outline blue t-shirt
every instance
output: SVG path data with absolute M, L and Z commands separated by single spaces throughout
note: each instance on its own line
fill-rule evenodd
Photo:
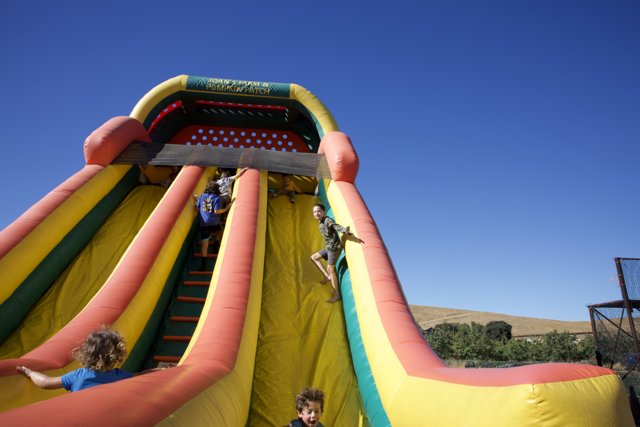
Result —
M 195 204 L 199 209 L 201 220 L 200 226 L 214 226 L 220 224 L 220 216 L 214 213 L 215 211 L 221 209 L 222 205 L 222 200 L 219 196 L 212 194 L 202 193 Z
M 103 372 L 97 371 L 87 368 L 79 368 L 64 375 L 60 378 L 65 389 L 73 392 L 99 385 L 113 382 L 132 377 L 133 375 L 129 372 L 121 370 L 117 368 L 109 371 Z

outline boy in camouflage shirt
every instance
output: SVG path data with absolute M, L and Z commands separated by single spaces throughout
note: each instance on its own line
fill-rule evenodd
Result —
M 330 281 L 333 287 L 333 296 L 326 302 L 334 303 L 340 300 L 341 296 L 335 266 L 342 247 L 340 236 L 338 233 L 342 233 L 348 236 L 352 234 L 348 227 L 344 227 L 338 224 L 332 219 L 326 216 L 326 207 L 320 203 L 313 206 L 313 216 L 318 220 L 320 232 L 324 240 L 325 248 L 315 253 L 311 257 L 312 261 L 324 276 L 320 283 L 326 283 Z M 327 260 L 327 269 L 323 265 L 321 259 Z

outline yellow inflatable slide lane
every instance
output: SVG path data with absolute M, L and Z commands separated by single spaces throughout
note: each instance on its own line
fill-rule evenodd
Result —
M 269 198 L 267 221 L 267 236 L 262 304 L 249 421 L 249 425 L 261 426 L 272 425 L 284 425 L 297 416 L 294 407 L 294 398 L 299 390 L 307 386 L 320 387 L 326 394 L 324 424 L 335 426 L 358 426 L 363 411 L 349 349 L 341 305 L 324 302 L 331 296 L 331 285 L 318 283 L 323 278 L 308 257 L 324 246 L 318 230 L 318 224 L 311 213 L 317 198 L 307 195 L 298 195 L 294 204 L 287 197 Z
M 17 358 L 30 351 L 50 338 L 80 312 L 101 287 L 113 270 L 128 246 L 164 194 L 165 189 L 158 186 L 139 186 L 134 189 L 107 219 L 91 240 L 57 279 L 50 288 L 29 313 L 18 329 L 14 331 L 0 347 L 0 359 Z

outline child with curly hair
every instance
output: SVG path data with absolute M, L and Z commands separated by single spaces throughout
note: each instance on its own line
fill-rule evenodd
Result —
M 298 416 L 298 418 L 291 421 L 288 427 L 323 427 L 323 425 L 320 421 L 324 405 L 324 393 L 320 390 L 316 388 L 303 388 L 295 399 L 295 405 Z
M 23 374 L 39 387 L 45 389 L 58 389 L 63 387 L 68 390 L 73 392 L 99 385 L 114 382 L 137 375 L 121 370 L 116 367 L 122 363 L 127 353 L 125 340 L 120 333 L 114 330 L 104 328 L 92 332 L 83 344 L 72 352 L 74 358 L 82 363 L 83 367 L 70 372 L 60 377 L 51 377 L 40 372 L 34 371 L 25 366 L 17 366 L 17 371 Z

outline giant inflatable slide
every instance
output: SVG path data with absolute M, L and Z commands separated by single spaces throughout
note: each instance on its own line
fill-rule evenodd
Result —
M 53 190 L 0 233 L 0 426 L 143 426 L 283 426 L 296 416 L 293 397 L 304 386 L 320 387 L 327 394 L 322 423 L 334 426 L 633 426 L 626 394 L 618 376 L 612 370 L 584 364 L 543 364 L 503 369 L 451 369 L 429 348 L 413 318 L 384 243 L 355 183 L 359 165 L 354 146 L 319 99 L 300 85 L 178 76 L 156 86 L 139 101 L 129 116 L 113 117 L 87 137 L 84 146 L 86 165 Z M 70 354 L 92 330 L 107 324 L 124 334 L 129 352 L 123 368 L 134 372 L 169 364 L 176 366 L 78 392 L 39 389 L 15 369 L 20 364 L 56 377 L 80 367 Z M 198 216 L 193 200 L 221 168 L 249 168 L 234 184 L 232 208 L 227 215 L 222 240 L 202 254 L 197 239 Z M 343 299 L 334 305 L 326 302 L 332 292 L 308 257 L 324 245 L 311 210 L 319 201 L 327 206 L 329 215 L 350 228 L 359 239 L 347 239 L 337 267 Z M 283 174 L 290 174 L 302 191 L 293 204 L 288 197 L 271 197 Z

